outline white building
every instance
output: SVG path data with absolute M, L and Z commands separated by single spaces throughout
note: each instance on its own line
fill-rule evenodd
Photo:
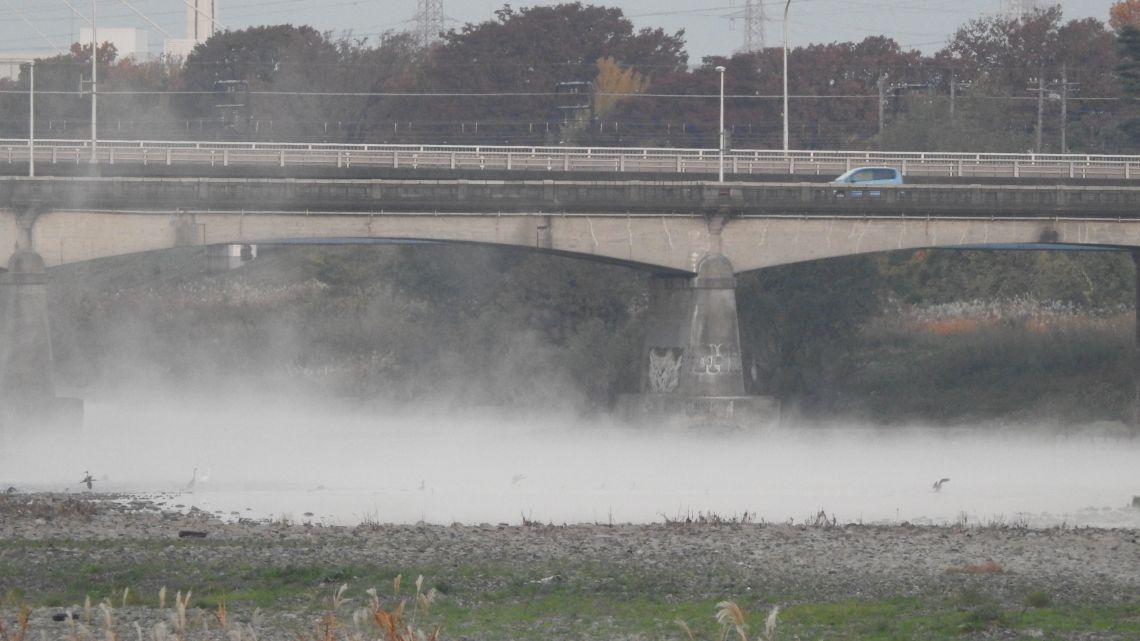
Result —
M 121 27 L 109 27 L 99 26 L 95 34 L 101 47 L 104 42 L 109 42 L 114 45 L 117 51 L 117 59 L 145 59 L 149 56 L 148 41 L 148 33 L 145 29 Z M 90 43 L 92 38 L 91 28 L 85 26 L 80 28 L 79 42 L 85 45 Z
M 1015 17 L 1020 17 L 1032 14 L 1040 8 L 1040 4 L 1038 0 L 1008 0 L 1006 9 L 1009 14 Z
M 20 69 L 22 65 L 31 60 L 54 56 L 57 52 L 41 52 L 21 53 L 7 53 L 0 57 L 0 80 L 5 78 L 14 80 L 19 78 Z
M 185 58 L 193 49 L 196 45 L 205 41 L 218 30 L 218 17 L 217 8 L 218 0 L 185 0 L 187 8 L 186 27 L 186 37 L 182 39 L 167 39 L 164 44 L 164 54 L 176 58 Z

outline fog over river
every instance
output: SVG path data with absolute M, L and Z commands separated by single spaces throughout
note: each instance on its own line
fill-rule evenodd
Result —
M 705 515 L 779 522 L 813 520 L 821 511 L 843 523 L 952 523 L 1054 526 L 1140 527 L 1140 509 L 1129 504 L 1140 491 L 1140 441 L 1097 430 L 1033 426 L 950 429 L 783 426 L 755 433 L 730 435 L 634 428 L 548 416 L 501 416 L 471 411 L 352 411 L 336 406 L 313 407 L 282 400 L 134 401 L 88 403 L 83 430 L 65 437 L 9 437 L 0 453 L 0 484 L 24 491 L 87 492 L 79 482 L 88 470 L 95 479 L 95 491 L 155 495 L 168 506 L 197 507 L 227 518 L 268 518 L 338 525 L 363 522 L 427 523 L 645 523 Z M 940 478 L 950 478 L 938 492 L 931 485 Z

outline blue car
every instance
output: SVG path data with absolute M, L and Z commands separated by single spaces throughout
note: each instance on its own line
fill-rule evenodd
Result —
M 890 185 L 902 185 L 904 181 L 901 173 L 898 169 L 891 167 L 862 167 L 852 169 L 843 174 L 830 183 L 835 188 L 834 193 L 836 197 L 847 197 L 856 198 L 867 197 L 876 198 L 881 196 L 881 190 L 874 189 L 873 186 Z

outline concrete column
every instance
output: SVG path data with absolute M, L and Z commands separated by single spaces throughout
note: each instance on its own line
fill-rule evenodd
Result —
M 745 395 L 735 291 L 736 281 L 731 263 L 722 255 L 710 252 L 698 263 L 697 277 L 662 275 L 651 278 L 645 342 L 641 353 L 639 394 L 623 395 L 619 400 L 619 414 L 636 423 L 680 423 L 689 427 L 730 427 L 736 429 L 770 426 L 778 420 L 779 404 L 772 398 Z
M 1136 274 L 1134 281 L 1136 299 L 1135 306 L 1135 335 L 1133 353 L 1133 377 L 1134 385 L 1132 415 L 1132 424 L 1134 428 L 1140 429 L 1140 250 L 1133 250 L 1131 254 Z
M 53 376 L 53 361 L 47 309 L 46 271 L 43 259 L 35 252 L 21 248 L 10 258 L 7 271 L 0 274 L 0 438 L 24 429 L 41 426 L 76 427 L 82 423 L 83 403 L 78 399 L 57 397 Z
M 7 272 L 0 276 L 0 399 L 6 407 L 26 404 L 35 406 L 55 397 L 55 387 L 52 378 L 52 355 L 47 310 L 46 272 L 43 260 L 36 252 L 21 250 L 11 256 Z
M 647 335 L 643 353 L 642 379 L 640 388 L 643 393 L 669 394 L 687 396 L 743 396 L 744 387 L 735 293 L 735 279 L 730 261 L 718 254 L 710 254 L 700 261 L 697 277 L 657 276 L 651 279 Z

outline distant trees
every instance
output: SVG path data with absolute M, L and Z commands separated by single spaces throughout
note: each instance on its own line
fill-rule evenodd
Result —
M 69 52 L 36 61 L 36 95 L 37 135 L 41 137 L 86 137 L 90 130 L 90 94 L 80 94 L 82 90 L 90 91 L 90 85 L 84 83 L 90 80 L 91 58 L 91 45 L 73 44 Z M 27 136 L 29 65 L 22 65 L 17 79 L 8 82 L 4 88 L 14 92 L 0 95 L 0 111 L 3 115 L 3 128 L 17 136 Z M 135 75 L 130 65 L 122 65 L 114 75 L 109 74 L 117 54 L 114 45 L 105 42 L 98 50 L 98 68 L 101 90 L 116 86 L 115 76 L 123 78 Z
M 908 109 L 898 117 L 881 142 L 886 147 L 957 151 L 1062 151 L 1062 138 L 1066 149 L 1101 152 L 1118 150 L 1118 142 L 1114 137 L 1119 89 L 1110 72 L 1116 61 L 1114 38 L 1099 20 L 1063 21 L 1059 5 L 1024 16 L 994 16 L 972 20 L 958 30 L 947 46 L 933 57 L 934 81 L 925 96 L 914 96 Z
M 379 41 L 321 33 L 307 26 L 277 25 L 222 32 L 195 49 L 183 64 L 114 61 L 114 51 L 101 51 L 101 113 L 120 137 L 278 139 L 339 142 L 559 143 L 563 138 L 555 86 L 566 81 L 595 83 L 594 122 L 572 136 L 577 143 L 603 145 L 716 146 L 718 65 L 726 66 L 726 119 L 731 147 L 772 148 L 781 145 L 783 71 L 780 48 L 708 58 L 690 69 L 682 32 L 635 28 L 620 9 L 574 3 L 498 10 L 493 19 L 448 31 L 441 41 L 425 49 L 409 34 L 385 34 Z M 1140 140 L 1118 135 L 1134 108 L 1120 97 L 1133 94 L 1130 66 L 1140 59 L 1128 34 L 1140 12 L 1140 0 L 1126 0 L 1113 6 L 1109 25 L 1094 19 L 1065 21 L 1058 5 L 1023 16 L 996 15 L 972 20 L 957 29 L 943 50 L 927 56 L 878 34 L 859 41 L 806 45 L 789 51 L 790 132 L 792 148 L 878 148 L 977 151 L 1058 151 L 1113 152 L 1133 149 Z M 88 74 L 89 48 L 77 44 L 71 53 L 40 61 L 37 71 L 43 95 L 36 108 L 49 135 L 76 135 L 87 126 L 87 98 L 78 93 Z M 25 127 L 26 97 L 0 93 L 3 132 L 17 136 Z M 11 91 L 27 84 L 26 74 L 4 86 Z

